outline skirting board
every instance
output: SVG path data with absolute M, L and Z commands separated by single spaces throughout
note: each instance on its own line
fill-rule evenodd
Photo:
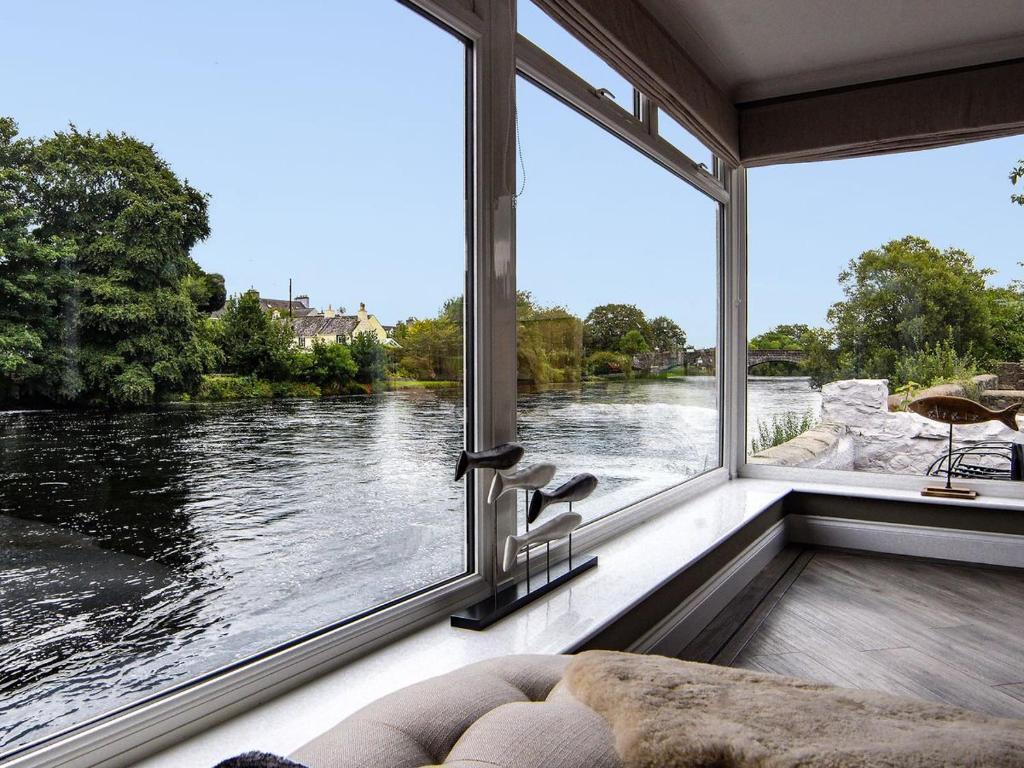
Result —
M 1024 536 L 872 521 L 865 521 L 790 513 L 785 520 L 789 543 L 840 548 L 1006 567 L 1024 568 Z
M 782 550 L 787 542 L 786 520 L 780 520 L 753 542 L 710 580 L 693 593 L 681 604 L 627 649 L 633 652 L 674 656 L 681 652 Z

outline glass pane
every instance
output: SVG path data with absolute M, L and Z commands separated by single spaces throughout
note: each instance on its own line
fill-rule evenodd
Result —
M 616 103 L 630 113 L 634 113 L 634 88 L 626 79 L 533 3 L 526 0 L 518 2 L 518 32 L 546 52 L 595 88 L 607 88 L 613 95 Z
M 525 81 L 519 81 L 518 104 L 528 184 L 517 206 L 517 267 L 519 291 L 519 437 L 527 448 L 527 461 L 551 461 L 559 467 L 556 484 L 580 472 L 592 472 L 601 482 L 594 495 L 574 508 L 593 520 L 720 465 L 719 391 L 715 368 L 717 321 L 717 204 L 610 134 Z
M 467 571 L 465 488 L 451 481 L 452 461 L 463 443 L 462 299 L 466 265 L 466 44 L 399 3 L 175 3 L 109 2 L 25 4 L 0 11 L 7 41 L 0 51 L 0 69 L 22 73 L 4 84 L 4 113 L 18 122 L 23 145 L 1 135 L 0 336 L 21 345 L 0 367 L 0 590 L 0 753 Z M 44 169 L 39 178 L 23 173 L 29 162 Z
M 658 131 L 659 135 L 685 154 L 692 160 L 699 164 L 703 163 L 709 172 L 713 172 L 713 153 L 698 139 L 667 113 L 658 108 Z
M 1016 137 L 934 150 L 877 157 L 761 168 L 750 171 L 749 365 L 748 449 L 756 463 L 919 476 L 922 484 L 943 485 L 948 461 L 949 424 L 916 414 L 914 401 L 937 393 L 971 398 L 992 411 L 1022 401 L 1019 360 L 1024 359 L 1024 288 L 1019 246 L 1024 210 L 1010 199 L 1015 189 L 1006 177 L 1024 155 L 1024 138 Z M 985 422 L 954 427 L 954 469 L 966 484 L 971 476 L 1009 479 L 1019 433 L 979 410 Z

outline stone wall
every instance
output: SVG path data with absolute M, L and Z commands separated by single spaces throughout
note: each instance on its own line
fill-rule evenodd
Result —
M 1001 362 L 996 364 L 996 368 L 995 372 L 998 378 L 998 389 L 1005 390 L 1024 390 L 1024 362 Z
M 855 451 L 853 439 L 845 425 L 841 424 L 823 422 L 816 425 L 811 429 L 784 443 L 749 456 L 748 463 L 781 466 L 847 470 L 853 469 Z
M 822 420 L 847 426 L 854 445 L 853 469 L 864 471 L 920 475 L 925 473 L 932 462 L 947 449 L 948 426 L 908 412 L 889 410 L 887 381 L 883 380 L 846 380 L 825 385 L 822 389 Z M 987 440 L 1020 441 L 1022 436 L 996 421 L 982 424 L 954 427 L 954 448 Z

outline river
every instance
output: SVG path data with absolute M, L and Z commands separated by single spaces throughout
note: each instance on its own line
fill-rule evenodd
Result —
M 371 397 L 167 406 L 134 413 L 0 411 L 0 753 L 387 601 L 462 573 L 465 568 L 463 486 L 450 480 L 463 432 L 460 392 L 453 390 L 406 390 Z M 576 508 L 591 520 L 719 464 L 717 390 L 714 379 L 693 377 L 649 382 L 609 382 L 522 392 L 519 409 L 520 439 L 528 449 L 526 461 L 549 460 L 559 465 L 558 482 L 582 470 L 599 477 L 599 491 Z M 817 412 L 821 399 L 804 378 L 752 378 L 750 385 L 750 423 L 784 411 Z

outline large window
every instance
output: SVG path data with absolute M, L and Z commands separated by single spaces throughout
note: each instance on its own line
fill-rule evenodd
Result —
M 749 172 L 750 197 L 748 446 L 751 463 L 917 476 L 946 472 L 949 426 L 913 413 L 912 401 L 936 394 L 966 397 L 996 411 L 1020 400 L 1020 361 L 1024 356 L 1024 299 L 1019 242 L 1024 209 L 1010 198 L 1015 191 L 1007 177 L 1024 156 L 1024 140 L 1010 138 L 914 153 L 758 169 Z M 954 470 L 971 477 L 1009 477 L 1017 432 L 995 420 L 954 429 Z
M 525 181 L 517 202 L 517 267 L 519 294 L 519 433 L 531 460 L 548 460 L 559 466 L 558 483 L 579 472 L 592 472 L 601 481 L 596 493 L 578 506 L 587 521 L 613 512 L 720 465 L 720 408 L 716 358 L 718 324 L 717 229 L 718 204 L 642 154 L 524 78 L 518 79 L 517 98 Z
M 463 295 L 467 265 L 467 43 L 397 2 L 143 2 L 8 4 L 0 13 L 4 83 L 0 88 L 0 116 L 11 117 L 0 132 L 0 478 L 0 754 L 461 574 L 470 567 L 465 489 L 451 481 L 451 463 L 464 442 Z

